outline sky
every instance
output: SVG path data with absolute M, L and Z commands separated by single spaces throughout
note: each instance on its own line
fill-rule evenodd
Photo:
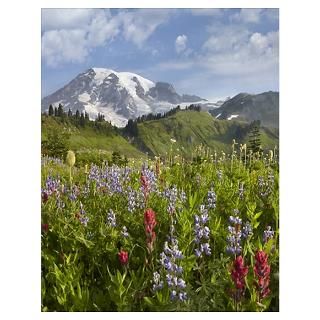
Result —
M 162 81 L 172 83 L 179 94 L 195 94 L 212 101 L 234 95 L 240 92 L 257 93 L 272 90 L 279 91 L 279 9 L 42 9 L 41 44 L 41 74 L 42 96 L 50 94 L 65 85 L 80 73 L 92 67 L 108 68 L 119 72 L 124 71 L 136 73 L 155 82 Z

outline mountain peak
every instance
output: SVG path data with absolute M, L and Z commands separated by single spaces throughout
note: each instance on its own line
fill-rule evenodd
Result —
M 52 94 L 42 99 L 42 110 L 47 111 L 50 104 L 55 106 L 61 103 L 67 111 L 69 108 L 72 112 L 81 111 L 86 111 L 91 119 L 95 119 L 98 113 L 104 114 L 106 120 L 117 126 L 121 127 L 126 125 L 128 119 L 151 113 L 166 112 L 180 103 L 194 102 L 195 97 L 204 100 L 199 97 L 191 95 L 179 95 L 172 84 L 165 82 L 154 82 L 135 73 L 129 72 L 120 72 L 105 68 L 93 67 L 80 74 L 65 86 Z M 192 101 L 185 101 L 189 96 Z

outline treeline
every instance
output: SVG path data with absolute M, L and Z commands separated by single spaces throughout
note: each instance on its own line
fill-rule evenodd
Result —
M 164 113 L 159 113 L 155 114 L 151 113 L 137 117 L 136 119 L 129 119 L 127 124 L 125 128 L 124 129 L 125 134 L 132 136 L 137 136 L 138 134 L 138 123 L 141 123 L 147 121 L 163 119 L 173 115 L 180 111 L 196 111 L 200 112 L 201 110 L 201 106 L 192 104 L 191 105 L 186 107 L 185 109 L 181 109 L 180 105 Z
M 48 113 L 42 113 L 46 116 L 58 118 L 62 123 L 69 123 L 77 127 L 89 127 L 93 128 L 102 133 L 108 134 L 109 135 L 113 134 L 118 131 L 118 128 L 113 126 L 111 123 L 105 120 L 105 116 L 99 112 L 94 121 L 90 121 L 89 114 L 85 111 L 80 112 L 78 108 L 74 114 L 70 108 L 69 108 L 68 112 L 65 112 L 62 104 L 59 104 L 58 108 L 51 105 L 49 106 Z

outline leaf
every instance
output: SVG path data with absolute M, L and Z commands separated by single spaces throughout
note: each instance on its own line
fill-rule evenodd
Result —
M 261 212 L 256 213 L 253 218 L 255 220 L 256 220 L 262 215 L 263 211 L 259 211 Z
M 143 298 L 146 303 L 151 306 L 153 306 L 154 303 L 153 303 L 152 299 L 148 297 L 145 297 Z

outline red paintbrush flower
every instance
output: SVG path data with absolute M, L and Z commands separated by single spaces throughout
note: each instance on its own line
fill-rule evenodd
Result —
M 142 173 L 141 172 L 140 181 L 143 192 L 145 200 L 146 203 L 147 199 L 150 189 L 149 191 L 150 188 L 149 183 L 149 182 L 146 176 Z
M 154 229 L 157 223 L 156 220 L 156 213 L 150 208 L 145 211 L 144 216 L 145 233 L 146 233 L 148 247 L 152 250 L 154 241 L 155 241 L 156 235 L 156 234 L 154 231 Z
M 242 257 L 243 256 L 237 256 L 234 262 L 233 263 L 233 268 L 231 271 L 231 277 L 234 283 L 236 289 L 234 293 L 235 300 L 239 300 L 242 295 L 244 294 L 245 286 L 245 278 L 248 272 L 248 267 L 244 265 L 244 261 Z
M 126 265 L 128 262 L 128 252 L 123 250 L 121 250 L 118 254 L 119 261 L 121 264 L 122 265 Z
M 49 225 L 47 224 L 41 224 L 42 232 L 43 230 L 46 234 L 47 233 L 49 229 Z
M 48 194 L 46 192 L 42 192 L 42 200 L 45 204 L 48 200 Z
M 269 295 L 270 291 L 269 287 L 270 281 L 270 266 L 268 263 L 268 255 L 263 251 L 261 250 L 256 253 L 255 258 L 254 272 L 255 274 L 258 279 L 256 283 L 257 288 L 259 293 L 259 298 L 262 299 Z

